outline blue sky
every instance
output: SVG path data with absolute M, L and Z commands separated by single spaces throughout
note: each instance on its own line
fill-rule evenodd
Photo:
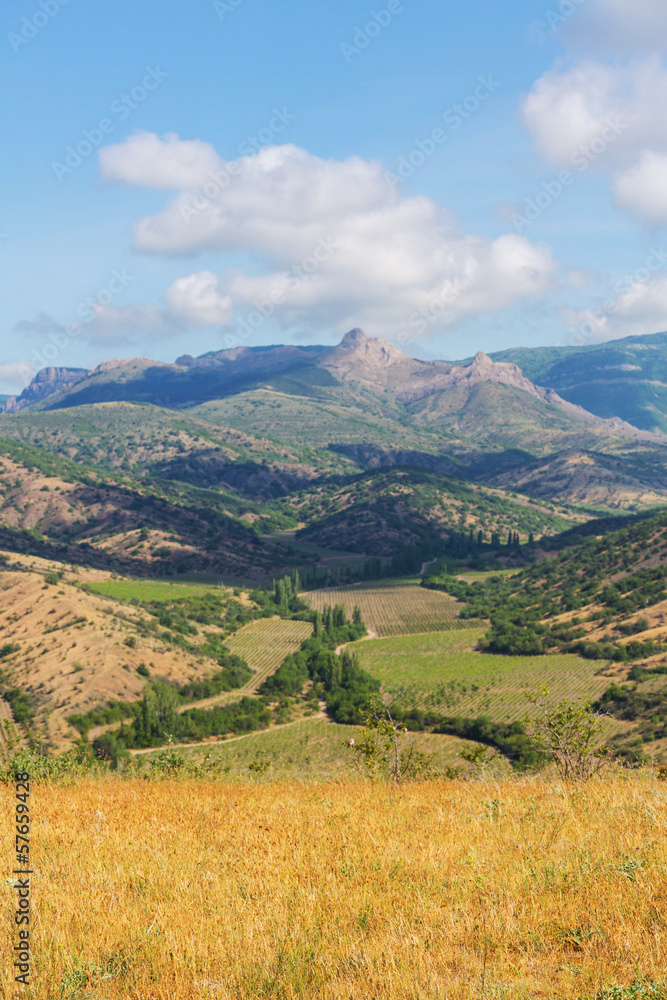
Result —
M 334 343 L 355 324 L 419 357 L 453 358 L 520 345 L 580 343 L 667 329 L 667 285 L 662 247 L 667 219 L 667 73 L 661 56 L 667 37 L 667 13 L 656 0 L 569 0 L 505 4 L 483 0 L 454 7 L 430 0 L 272 4 L 262 0 L 142 1 L 22 0 L 3 6 L 0 38 L 6 49 L 1 71 L 10 100 L 4 105 L 4 205 L 0 223 L 4 278 L 0 391 L 16 392 L 42 364 L 90 367 L 112 357 L 149 356 L 163 361 L 246 343 Z

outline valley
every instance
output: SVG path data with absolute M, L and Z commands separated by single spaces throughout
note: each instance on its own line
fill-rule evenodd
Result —
M 168 742 L 208 743 L 229 762 L 248 757 L 236 738 L 250 732 L 258 748 L 285 727 L 359 727 L 368 698 L 381 693 L 397 717 L 436 748 L 483 743 L 518 767 L 528 751 L 509 748 L 530 708 L 527 696 L 545 684 L 556 697 L 587 697 L 608 714 L 604 732 L 627 759 L 663 752 L 662 665 L 667 662 L 667 599 L 661 506 L 667 503 L 667 443 L 658 427 L 638 428 L 617 413 L 602 417 L 527 379 L 516 363 L 536 377 L 559 359 L 519 351 L 495 360 L 479 354 L 470 363 L 421 362 L 353 329 L 336 348 L 240 348 L 157 366 L 144 361 L 109 363 L 92 372 L 48 370 L 0 415 L 0 653 L 4 699 L 24 738 L 51 754 L 87 742 L 115 768 Z

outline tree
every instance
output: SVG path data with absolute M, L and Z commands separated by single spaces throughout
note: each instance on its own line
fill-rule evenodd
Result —
M 421 751 L 417 750 L 413 742 L 408 745 L 403 745 L 408 730 L 404 724 L 393 719 L 390 712 L 390 706 L 373 696 L 370 701 L 370 707 L 362 713 L 364 727 L 359 739 L 351 738 L 344 741 L 344 745 L 352 750 L 358 770 L 370 778 L 388 779 L 398 783 L 403 781 L 424 779 L 436 776 L 432 759 Z
M 524 724 L 526 733 L 537 750 L 545 754 L 554 762 L 560 778 L 567 781 L 586 781 L 601 771 L 612 760 L 610 749 L 604 744 L 602 716 L 593 711 L 590 700 L 570 701 L 566 698 L 555 704 L 551 699 L 549 689 L 543 686 L 535 692 L 528 695 L 528 699 L 538 712 L 536 717 L 526 717 Z

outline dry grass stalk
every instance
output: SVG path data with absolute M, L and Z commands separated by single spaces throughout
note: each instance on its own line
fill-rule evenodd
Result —
M 653 777 L 632 775 L 575 787 L 541 782 L 428 782 L 402 786 L 362 783 L 260 785 L 195 781 L 83 780 L 77 784 L 36 786 L 33 796 L 34 987 L 25 997 L 190 1000 L 203 998 L 317 998 L 323 1000 L 447 1000 L 593 997 L 604 984 L 631 982 L 637 973 L 661 980 L 667 967 L 667 841 L 665 837 L 667 788 Z M 0 943 L 4 966 L 0 997 L 13 998 L 10 964 L 13 889 L 6 885 Z M 12 787 L 1 789 L 0 838 L 11 861 Z

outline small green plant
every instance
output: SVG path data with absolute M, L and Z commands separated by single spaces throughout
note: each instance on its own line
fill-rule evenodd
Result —
M 153 772 L 164 777 L 175 777 L 181 775 L 185 769 L 187 764 L 187 760 L 184 754 L 179 752 L 176 749 L 170 748 L 155 753 L 151 755 L 151 768 Z
M 649 981 L 642 979 L 637 979 L 631 984 L 626 986 L 616 985 L 605 988 L 596 994 L 595 1000 L 667 1000 L 667 984 L 656 981 Z M 580 998 L 580 1000 L 586 1000 L 586 998 Z
M 492 748 L 483 745 L 475 744 L 470 744 L 461 750 L 458 756 L 469 766 L 469 770 L 475 778 L 485 778 L 491 770 L 497 771 L 499 767 L 506 770 L 506 760 L 499 752 Z
M 362 713 L 363 723 L 363 731 L 358 740 L 353 737 L 344 741 L 344 745 L 354 753 L 354 763 L 358 771 L 372 778 L 388 779 L 397 782 L 412 780 L 423 780 L 438 776 L 431 756 L 417 749 L 414 743 L 404 744 L 405 738 L 408 731 L 406 727 L 392 718 L 389 706 L 374 696 L 371 700 L 369 708 Z
M 543 753 L 554 762 L 560 778 L 566 781 L 585 781 L 600 773 L 611 761 L 611 750 L 603 743 L 601 715 L 593 711 L 590 700 L 580 699 L 572 702 L 566 698 L 556 703 L 552 702 L 548 688 L 542 686 L 538 691 L 528 695 L 528 699 L 537 710 L 537 717 L 526 717 L 524 724 L 526 733 L 538 751 Z
M 261 759 L 258 754 L 248 766 L 249 770 L 259 777 L 269 769 L 271 762 L 266 759 Z

